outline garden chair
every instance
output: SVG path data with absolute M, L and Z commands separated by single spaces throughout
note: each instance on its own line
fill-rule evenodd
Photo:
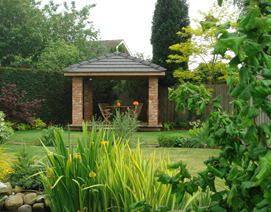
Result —
M 135 105 L 135 109 L 130 109 L 129 112 L 131 118 L 135 118 L 134 117 L 136 113 L 137 118 L 138 118 L 140 114 L 142 109 L 143 103 L 139 103 L 136 107 Z
M 109 103 L 98 103 L 99 108 L 103 117 L 104 117 L 104 121 L 102 122 L 105 122 L 109 124 L 111 124 L 111 121 L 110 123 L 109 118 L 114 114 L 110 112 L 111 110 L 112 109 L 107 109 L 106 106 L 109 106 Z

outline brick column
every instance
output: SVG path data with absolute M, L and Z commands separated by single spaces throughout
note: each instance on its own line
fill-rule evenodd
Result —
M 157 126 L 158 124 L 158 77 L 149 77 L 149 98 L 148 107 L 149 105 L 148 112 L 148 125 L 151 126 Z
M 84 121 L 92 121 L 93 111 L 93 81 L 88 79 L 84 81 Z
M 73 77 L 72 80 L 72 124 L 75 125 L 82 125 L 83 117 L 83 78 L 81 77 Z

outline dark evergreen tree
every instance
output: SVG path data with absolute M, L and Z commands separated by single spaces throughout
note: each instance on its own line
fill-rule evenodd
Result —
M 163 81 L 159 83 L 163 85 L 170 86 L 178 83 L 178 79 L 173 77 L 173 72 L 181 66 L 186 69 L 188 65 L 187 63 L 173 64 L 175 63 L 167 63 L 168 55 L 176 53 L 171 50 L 169 50 L 169 46 L 177 43 L 186 42 L 186 38 L 181 37 L 175 33 L 182 30 L 182 28 L 188 26 L 190 22 L 188 14 L 188 5 L 186 0 L 157 0 L 153 17 L 152 28 L 151 43 L 153 47 L 153 58 L 152 62 L 163 67 L 167 69 L 166 76 Z

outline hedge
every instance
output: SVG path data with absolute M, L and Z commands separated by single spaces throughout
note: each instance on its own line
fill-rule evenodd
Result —
M 0 68 L 0 85 L 2 88 L 2 82 L 9 84 L 15 84 L 20 91 L 24 90 L 28 93 L 27 100 L 40 99 L 46 99 L 46 101 L 42 103 L 42 107 L 37 113 L 37 117 L 41 119 L 47 123 L 51 122 L 55 124 L 65 124 L 72 123 L 72 81 L 71 77 L 64 77 L 64 74 L 62 72 L 58 72 L 39 70 L 20 69 L 8 68 Z M 94 105 L 93 110 L 94 114 L 101 115 L 98 107 L 98 103 L 108 102 L 109 98 L 114 100 L 118 98 L 110 96 L 112 88 L 116 85 L 117 81 L 105 81 L 101 80 L 93 82 L 93 103 Z
M 24 90 L 28 93 L 27 100 L 40 99 L 46 99 L 46 101 L 42 103 L 42 108 L 36 113 L 38 113 L 37 117 L 41 119 L 47 123 L 52 122 L 55 124 L 64 124 L 71 123 L 72 117 L 72 87 L 71 78 L 65 77 L 62 72 L 58 72 L 39 70 L 32 70 L 8 68 L 0 68 L 0 84 L 2 88 L 2 82 L 9 84 L 15 84 L 20 91 Z

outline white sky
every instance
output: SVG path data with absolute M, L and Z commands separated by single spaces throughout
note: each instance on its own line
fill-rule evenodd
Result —
M 90 20 L 93 22 L 94 28 L 100 30 L 100 36 L 101 40 L 105 40 L 124 39 L 132 54 L 136 52 L 144 53 L 145 57 L 152 56 L 152 47 L 150 42 L 152 21 L 156 0 L 87 0 L 89 1 L 81 0 L 75 0 L 76 4 L 76 9 L 80 9 L 87 4 L 96 4 L 96 7 L 90 10 Z M 209 8 L 214 0 L 186 0 L 189 4 L 189 15 L 190 19 L 195 18 L 200 18 L 197 12 L 199 9 L 207 12 Z M 56 3 L 62 3 L 66 0 L 52 0 Z M 49 0 L 42 0 L 43 4 L 49 3 Z M 71 0 L 67 0 L 68 5 L 70 5 Z

